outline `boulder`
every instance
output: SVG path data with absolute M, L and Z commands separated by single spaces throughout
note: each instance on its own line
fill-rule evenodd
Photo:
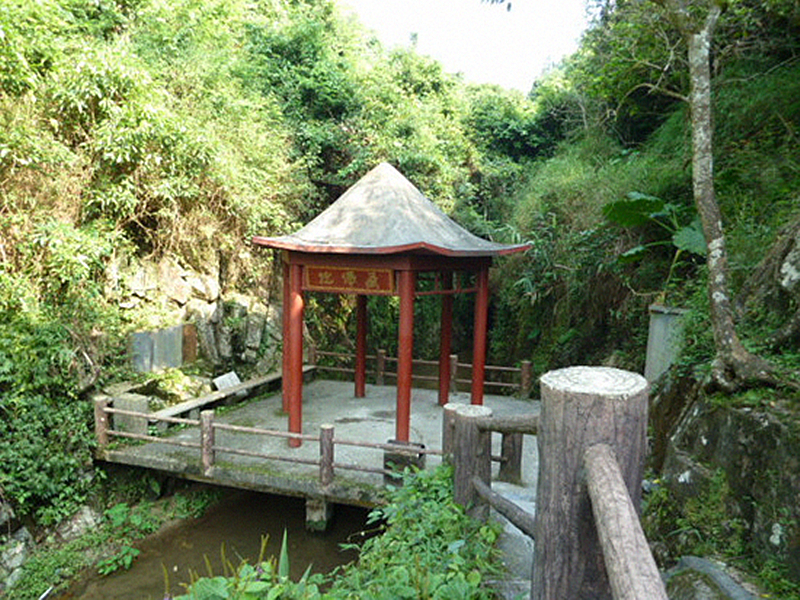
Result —
M 158 267 L 158 288 L 169 298 L 181 306 L 185 305 L 191 297 L 192 293 L 192 286 L 185 280 L 186 272 L 174 259 L 168 257 L 159 262 Z
M 220 355 L 217 349 L 216 330 L 210 319 L 201 319 L 196 320 L 197 337 L 200 354 L 213 365 L 217 365 L 221 363 Z
M 56 532 L 62 539 L 68 541 L 76 539 L 88 531 L 97 527 L 102 523 L 103 515 L 88 506 L 83 506 L 70 518 L 59 525 Z
M 686 410 L 668 440 L 662 478 L 680 502 L 708 491 L 711 478 L 721 470 L 730 489 L 731 515 L 745 522 L 756 551 L 765 558 L 785 565 L 789 579 L 800 582 L 800 504 L 796 501 L 800 494 L 800 427 L 790 412 L 781 410 L 778 406 L 727 406 L 699 400 Z
M 668 597 L 672 600 L 755 600 L 756 596 L 746 590 L 738 584 L 721 568 L 711 561 L 697 557 L 683 557 L 676 566 L 668 571 L 664 576 Z
M 8 537 L 0 546 L 0 596 L 4 591 L 13 587 L 22 575 L 22 566 L 32 552 L 33 546 L 33 538 L 29 532 L 25 527 L 21 527 Z

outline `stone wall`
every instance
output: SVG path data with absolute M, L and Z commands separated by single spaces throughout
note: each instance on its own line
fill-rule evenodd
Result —
M 158 262 L 141 261 L 124 268 L 118 266 L 110 272 L 107 293 L 117 297 L 121 308 L 136 313 L 137 321 L 145 323 L 145 327 L 131 336 L 130 351 L 133 367 L 139 371 L 150 371 L 179 366 L 200 356 L 215 371 L 229 370 L 243 364 L 262 374 L 274 369 L 280 362 L 282 331 L 280 311 L 257 298 L 238 294 L 223 294 L 218 277 L 183 267 L 175 258 L 167 257 Z

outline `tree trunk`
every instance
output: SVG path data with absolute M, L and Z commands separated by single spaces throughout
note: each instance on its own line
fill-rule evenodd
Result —
M 715 194 L 713 166 L 713 129 L 712 120 L 710 54 L 713 32 L 721 10 L 716 2 L 710 1 L 708 13 L 702 26 L 696 29 L 686 16 L 685 7 L 667 3 L 687 41 L 691 88 L 690 98 L 693 150 L 692 170 L 694 198 L 701 220 L 707 248 L 707 262 L 709 277 L 710 316 L 717 354 L 712 367 L 713 381 L 724 389 L 732 390 L 747 379 L 770 379 L 771 366 L 744 348 L 735 330 L 734 314 L 729 290 L 727 256 L 721 213 Z

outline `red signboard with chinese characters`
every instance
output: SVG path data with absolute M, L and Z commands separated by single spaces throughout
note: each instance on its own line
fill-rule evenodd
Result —
M 394 279 L 392 269 L 349 268 L 310 266 L 304 266 L 304 289 L 312 291 L 324 291 L 365 294 L 394 294 Z

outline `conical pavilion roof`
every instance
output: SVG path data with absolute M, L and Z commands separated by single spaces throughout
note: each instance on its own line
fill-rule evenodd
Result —
M 389 254 L 405 252 L 424 252 L 456 257 L 489 256 L 513 253 L 526 249 L 528 245 L 504 245 L 485 240 L 470 233 L 448 217 L 395 168 L 387 163 L 381 163 L 366 174 L 330 206 L 296 233 L 274 238 L 254 237 L 253 242 L 258 245 L 309 253 Z

